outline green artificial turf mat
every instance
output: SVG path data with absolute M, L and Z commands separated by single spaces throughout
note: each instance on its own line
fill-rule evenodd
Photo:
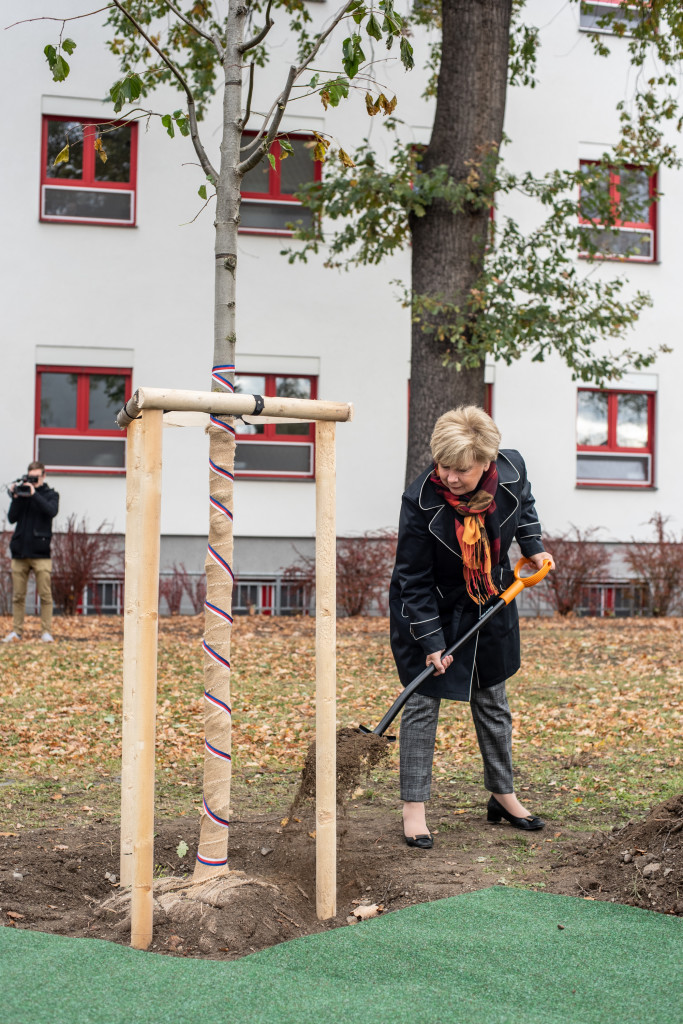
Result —
M 498 887 L 400 910 L 377 919 L 284 943 L 234 962 L 183 959 L 142 952 L 98 940 L 75 939 L 10 928 L 0 928 L 0 1020 L 5 1024 L 184 1024 L 194 1019 L 202 1024 L 315 1024 L 345 1022 L 364 1024 L 524 1024 L 680 1024 L 683 1020 L 683 920 L 621 905 Z

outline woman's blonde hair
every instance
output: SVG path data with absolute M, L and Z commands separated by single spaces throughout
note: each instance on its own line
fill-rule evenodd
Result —
M 501 433 L 491 417 L 479 407 L 470 405 L 459 407 L 444 414 L 437 420 L 430 441 L 432 456 L 435 462 L 456 469 L 467 469 L 474 463 L 494 462 L 498 455 Z

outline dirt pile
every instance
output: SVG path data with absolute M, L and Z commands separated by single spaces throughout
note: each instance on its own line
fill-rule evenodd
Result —
M 608 899 L 664 913 L 683 915 L 683 793 L 654 807 L 645 819 L 634 820 L 605 834 L 597 833 L 585 844 L 566 851 L 568 862 L 550 865 L 555 869 L 560 888 L 552 887 L 552 891 L 566 891 L 566 877 L 569 870 L 575 875 L 577 894 L 602 899 Z

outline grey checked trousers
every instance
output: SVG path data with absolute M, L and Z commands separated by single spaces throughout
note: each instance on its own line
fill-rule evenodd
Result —
M 405 704 L 400 725 L 400 793 L 402 801 L 423 802 L 429 799 L 430 794 L 434 748 L 441 699 L 415 693 Z M 492 687 L 481 689 L 473 686 L 470 705 L 484 767 L 484 785 L 489 792 L 506 794 L 514 791 L 511 749 L 512 723 L 504 682 Z

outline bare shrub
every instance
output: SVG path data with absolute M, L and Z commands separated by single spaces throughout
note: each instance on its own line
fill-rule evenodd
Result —
M 358 537 L 337 537 L 337 603 L 339 610 L 350 617 L 368 614 L 375 603 L 382 615 L 388 614 L 388 590 L 396 552 L 397 534 L 389 529 L 366 532 Z M 299 554 L 298 561 L 284 570 L 283 582 L 302 590 L 307 597 L 315 587 L 315 557 Z
M 625 559 L 635 579 L 647 587 L 651 613 L 654 617 L 662 617 L 671 614 L 676 610 L 680 611 L 683 592 L 683 535 L 679 538 L 672 532 L 666 530 L 666 525 L 670 518 L 656 511 L 648 521 L 653 528 L 655 536 L 654 542 L 639 543 L 634 540 L 626 549 Z
M 84 516 L 78 523 L 76 515 L 72 514 L 67 520 L 64 530 L 53 534 L 52 545 L 52 588 L 54 604 L 66 615 L 74 615 L 82 599 L 85 588 L 94 584 L 98 578 L 121 579 L 123 574 L 123 560 L 117 537 L 113 534 L 111 525 L 103 522 L 91 533 Z
M 206 577 L 204 573 L 198 574 L 190 574 L 186 569 L 183 563 L 180 563 L 179 568 L 182 577 L 184 590 L 188 597 L 193 608 L 194 614 L 200 614 L 203 610 L 206 597 Z
M 187 574 L 183 566 L 178 566 L 175 562 L 170 571 L 165 573 L 160 577 L 159 586 L 159 598 L 165 600 L 167 604 L 169 612 L 171 616 L 179 614 L 185 589 L 185 579 Z
M 12 588 L 11 565 L 11 557 L 9 551 L 9 545 L 12 535 L 12 531 L 8 531 L 3 529 L 0 533 L 0 614 L 5 615 L 10 614 L 12 609 Z
M 583 531 L 574 525 L 567 533 L 551 536 L 544 533 L 544 546 L 554 557 L 556 569 L 548 574 L 545 580 L 545 595 L 554 609 L 561 615 L 567 615 L 581 605 L 584 588 L 587 584 L 601 581 L 609 564 L 609 554 L 603 545 L 593 539 L 600 527 L 587 528 Z

